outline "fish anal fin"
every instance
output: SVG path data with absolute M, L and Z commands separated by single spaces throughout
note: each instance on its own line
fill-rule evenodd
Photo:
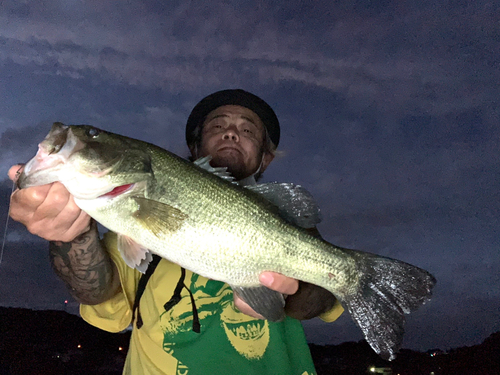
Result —
M 253 310 L 261 315 L 266 319 L 273 322 L 282 321 L 285 316 L 284 310 L 285 302 L 283 295 L 276 291 L 270 289 L 264 286 L 246 287 L 232 286 L 233 292 L 235 293 L 250 306 Z
M 131 268 L 135 268 L 141 272 L 145 273 L 151 260 L 152 260 L 152 256 L 148 249 L 142 246 L 129 237 L 128 236 L 117 234 L 117 246 L 120 253 L 126 264 Z
M 181 227 L 188 215 L 176 208 L 164 203 L 142 197 L 135 197 L 133 198 L 137 203 L 139 208 L 133 215 L 142 225 L 152 231 L 158 238 L 162 238 L 164 236 L 176 231 Z

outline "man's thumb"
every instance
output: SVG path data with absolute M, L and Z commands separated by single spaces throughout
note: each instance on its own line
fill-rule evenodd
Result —
M 18 164 L 11 167 L 8 172 L 8 177 L 14 182 L 16 182 L 18 179 L 24 167 L 24 164 Z

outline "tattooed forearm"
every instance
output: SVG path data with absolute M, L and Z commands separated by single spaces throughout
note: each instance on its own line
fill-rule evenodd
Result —
M 113 296 L 117 291 L 118 284 L 116 278 L 116 270 L 114 265 L 109 256 L 101 244 L 96 226 L 93 225 L 90 231 L 81 235 L 71 242 L 62 242 L 58 241 L 49 243 L 50 257 L 53 268 L 56 273 L 65 283 L 69 291 L 75 299 L 86 304 L 94 304 L 102 302 Z

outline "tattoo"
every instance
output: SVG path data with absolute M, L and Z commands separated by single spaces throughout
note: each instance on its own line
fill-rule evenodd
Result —
M 63 280 L 72 296 L 79 301 L 84 303 L 93 304 L 104 301 L 109 296 L 113 273 L 113 264 L 107 253 L 101 245 L 97 230 L 92 230 L 81 235 L 71 242 L 65 242 L 55 241 L 49 243 L 50 258 L 52 266 L 57 275 Z

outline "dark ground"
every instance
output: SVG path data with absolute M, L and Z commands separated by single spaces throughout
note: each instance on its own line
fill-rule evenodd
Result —
M 0 375 L 64 375 L 97 374 L 120 375 L 128 347 L 129 332 L 117 334 L 107 333 L 89 325 L 77 316 L 61 311 L 35 311 L 26 309 L 8 308 L 0 307 Z M 357 343 L 349 342 L 334 346 L 326 346 L 310 345 L 318 375 L 337 374 L 351 375 L 368 374 L 371 366 L 391 368 L 394 374 L 407 375 L 433 374 L 438 375 L 472 374 L 483 375 L 500 375 L 500 332 L 495 332 L 480 345 L 452 349 L 445 353 L 438 349 L 423 353 L 402 349 L 395 361 L 387 362 L 378 357 L 363 340 Z

